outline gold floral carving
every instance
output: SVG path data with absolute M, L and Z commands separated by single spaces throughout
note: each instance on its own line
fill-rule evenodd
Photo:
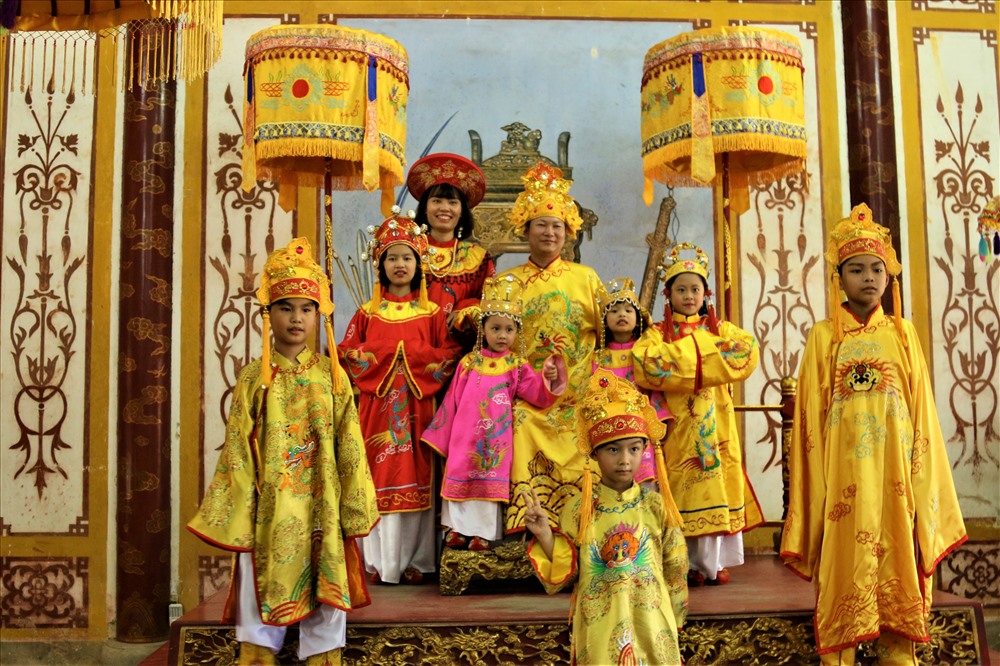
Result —
M 343 654 L 345 666 L 424 664 L 506 664 L 569 663 L 569 627 L 565 624 L 530 624 L 463 626 L 433 624 L 385 626 L 349 624 L 347 628 L 347 644 Z M 787 616 L 747 616 L 690 618 L 680 636 L 681 653 L 687 666 L 710 664 L 817 664 L 811 614 L 801 613 Z M 921 664 L 978 664 L 988 647 L 978 641 L 974 607 L 932 609 L 929 624 L 931 642 L 917 645 L 917 657 Z M 236 663 L 237 645 L 233 626 L 190 625 L 180 627 L 175 664 L 208 664 L 230 666 Z M 276 661 L 283 665 L 297 665 L 297 630 L 293 626 Z M 875 645 L 869 642 L 860 645 L 857 652 L 858 664 L 875 663 Z
M 432 626 L 401 626 L 372 630 L 348 624 L 347 643 L 344 653 L 344 664 L 380 666 L 388 664 L 435 664 L 446 665 L 463 664 L 474 665 L 487 663 L 513 666 L 521 664 L 569 663 L 569 647 L 568 624 L 540 625 L 486 625 L 478 627 Z
M 534 579 L 534 572 L 526 552 L 526 543 L 520 540 L 505 542 L 488 551 L 473 551 L 445 548 L 442 554 L 439 570 L 440 591 L 443 596 L 457 596 L 462 594 L 474 578 L 493 580 Z

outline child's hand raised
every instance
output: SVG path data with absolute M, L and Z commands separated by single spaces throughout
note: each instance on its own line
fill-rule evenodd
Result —
M 547 533 L 551 533 L 551 528 L 548 521 L 548 514 L 541 505 L 540 501 L 534 489 L 530 489 L 530 496 L 528 492 L 521 492 L 526 505 L 525 516 L 525 527 L 537 537 Z
M 547 364 L 543 370 L 543 375 L 545 379 L 552 383 L 558 380 L 559 375 L 557 367 L 553 364 Z
M 535 537 L 546 556 L 551 559 L 553 551 L 554 538 L 552 530 L 549 524 L 548 515 L 542 506 L 533 488 L 529 492 L 522 492 L 526 508 L 525 513 L 525 526 Z

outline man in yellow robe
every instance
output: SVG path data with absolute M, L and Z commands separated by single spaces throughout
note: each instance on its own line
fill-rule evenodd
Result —
M 505 517 L 505 531 L 509 533 L 524 530 L 524 493 L 534 488 L 555 525 L 565 503 L 579 492 L 585 462 L 576 447 L 574 411 L 578 397 L 591 374 L 592 358 L 601 324 L 596 302 L 600 280 L 594 269 L 560 258 L 567 237 L 574 238 L 583 224 L 577 205 L 568 192 L 571 182 L 562 178 L 562 172 L 556 167 L 540 163 L 524 175 L 525 191 L 518 196 L 509 222 L 529 242 L 530 256 L 526 263 L 502 273 L 513 275 L 525 285 L 522 295 L 523 321 L 519 339 L 523 341 L 524 355 L 535 370 L 540 372 L 546 359 L 553 354 L 562 354 L 567 368 L 568 384 L 565 391 L 552 406 L 542 409 L 519 400 L 515 403 L 513 453 L 510 502 Z
M 898 285 L 893 279 L 894 317 L 886 316 L 880 303 L 889 275 L 896 276 L 902 271 L 886 229 L 874 223 L 867 205 L 860 204 L 832 230 L 826 258 L 832 274 L 830 301 L 834 316 L 816 324 L 810 333 L 801 364 L 792 446 L 789 457 L 790 495 L 781 548 L 781 559 L 797 574 L 816 583 L 815 636 L 823 664 L 852 664 L 857 643 L 878 637 L 880 663 L 916 663 L 913 643 L 929 641 L 927 622 L 930 610 L 934 567 L 967 538 L 959 507 L 925 362 L 913 325 L 900 317 Z M 840 286 L 848 299 L 840 305 Z

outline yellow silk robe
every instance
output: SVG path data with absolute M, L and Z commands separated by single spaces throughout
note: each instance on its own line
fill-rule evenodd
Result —
M 785 565 L 817 586 L 816 633 L 819 653 L 838 651 L 879 635 L 883 629 L 919 642 L 929 640 L 926 622 L 930 608 L 933 570 L 939 561 L 966 538 L 923 354 L 912 323 L 903 321 L 907 347 L 893 323 L 878 306 L 864 325 L 845 309 L 840 318 L 851 323 L 842 343 L 834 343 L 831 321 L 817 322 L 809 336 L 800 369 L 792 448 L 789 455 L 790 493 L 781 550 Z
M 304 349 L 293 362 L 272 351 L 272 359 L 277 368 L 267 394 L 263 419 L 258 419 L 261 401 L 260 360 L 248 364 L 241 372 L 234 389 L 224 446 L 213 478 L 198 513 L 187 528 L 211 544 L 232 551 L 253 553 L 260 613 L 265 624 L 286 625 L 301 621 L 321 603 L 347 610 L 371 603 L 363 579 L 359 551 L 354 539 L 367 535 L 378 520 L 379 515 L 355 405 L 346 373 L 340 368 L 342 393 L 333 394 L 330 359 Z
M 594 511 L 587 541 L 579 550 L 575 545 L 579 522 L 581 499 L 579 495 L 564 508 L 554 539 L 551 561 L 535 540 L 530 543 L 528 553 L 536 572 L 547 592 L 555 593 L 579 577 L 572 601 L 571 646 L 574 664 L 681 664 L 677 631 L 686 619 L 688 596 L 686 579 L 688 558 L 685 540 L 679 529 L 668 527 L 660 494 L 634 484 L 622 494 L 598 482 L 594 487 Z
M 535 370 L 540 372 L 547 357 L 554 353 L 563 355 L 567 372 L 567 388 L 551 407 L 538 408 L 522 400 L 516 401 L 514 411 L 514 434 L 511 479 L 511 494 L 505 518 L 505 532 L 524 530 L 524 492 L 533 486 L 554 524 L 560 514 L 563 505 L 579 492 L 585 460 L 576 447 L 575 405 L 592 372 L 592 357 L 596 344 L 600 319 L 595 298 L 601 280 L 592 268 L 558 258 L 544 269 L 529 261 L 502 274 L 512 274 L 526 285 L 522 293 L 523 323 L 518 344 L 524 344 L 524 356 Z
M 751 334 L 728 322 L 719 322 L 719 335 L 712 334 L 704 319 L 696 315 L 688 317 L 674 313 L 674 340 L 668 343 L 656 328 L 651 328 L 633 347 L 636 385 L 662 391 L 675 420 L 663 449 L 671 491 L 684 520 L 683 530 L 686 537 L 733 534 L 763 523 L 763 514 L 745 472 L 733 404 L 728 385 L 746 379 L 758 365 L 759 347 Z

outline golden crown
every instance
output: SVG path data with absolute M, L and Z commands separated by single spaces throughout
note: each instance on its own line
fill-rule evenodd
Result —
M 480 309 L 482 318 L 495 314 L 509 317 L 520 324 L 522 311 L 521 295 L 525 285 L 516 277 L 510 274 L 501 276 L 485 278 Z
M 633 280 L 629 278 L 616 278 L 600 285 L 597 290 L 596 299 L 599 313 L 602 319 L 606 316 L 608 309 L 613 305 L 619 303 L 630 303 L 645 326 L 651 325 L 651 318 L 649 312 L 640 305 L 635 289 Z
M 603 368 L 598 368 L 589 380 L 582 398 L 577 404 L 576 410 L 578 435 L 577 440 L 578 449 L 587 457 L 596 448 L 609 442 L 624 438 L 639 437 L 655 443 L 662 439 L 666 431 L 664 424 L 659 420 L 647 397 L 638 390 L 633 383 Z
M 291 239 L 287 247 L 273 251 L 267 258 L 261 276 L 261 283 L 257 293 L 258 301 L 265 307 L 285 298 L 305 298 L 317 303 L 321 314 L 328 315 L 333 312 L 334 306 L 330 294 L 330 283 L 321 266 L 314 261 L 310 243 L 305 237 Z
M 559 218 L 565 223 L 568 237 L 574 238 L 583 224 L 576 202 L 568 193 L 572 181 L 564 179 L 561 169 L 549 164 L 541 162 L 531 168 L 522 178 L 525 190 L 518 195 L 509 218 L 510 224 L 517 233 L 526 233 L 526 225 L 533 219 L 549 216 Z
M 668 282 L 674 277 L 682 273 L 694 273 L 699 275 L 708 283 L 710 261 L 708 255 L 699 247 L 691 243 L 683 242 L 674 245 L 671 251 L 661 265 L 661 269 L 664 282 Z M 680 259 L 681 250 L 693 250 L 696 255 L 695 259 Z
M 860 255 L 873 255 L 882 259 L 889 274 L 893 276 L 900 275 L 902 268 L 892 244 L 889 230 L 874 221 L 870 208 L 862 202 L 851 210 L 850 216 L 839 221 L 830 233 L 825 258 L 831 269 L 835 269 L 848 259 Z

